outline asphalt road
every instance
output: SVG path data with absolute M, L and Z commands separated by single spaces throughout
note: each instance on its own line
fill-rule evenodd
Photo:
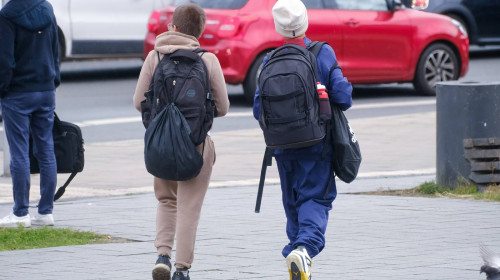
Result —
M 150 191 L 151 177 L 145 169 L 143 161 L 143 141 L 144 131 L 139 114 L 132 105 L 132 98 L 142 61 L 138 60 L 122 60 L 118 61 L 95 61 L 62 63 L 63 82 L 57 91 L 56 111 L 62 120 L 74 122 L 81 126 L 85 142 L 85 170 L 71 183 L 71 190 L 64 197 L 120 194 Z M 373 189 L 414 187 L 416 183 L 434 180 L 436 157 L 436 128 L 435 97 L 419 96 L 409 83 L 371 86 L 356 86 L 354 92 L 354 106 L 346 113 L 362 147 L 363 161 L 358 178 L 367 180 L 357 180 L 348 186 L 339 183 L 340 190 L 355 191 L 370 185 Z M 215 120 L 212 136 L 216 146 L 217 162 L 212 175 L 211 186 L 234 186 L 257 185 L 264 144 L 257 122 L 253 119 L 251 106 L 245 103 L 240 86 L 229 86 L 231 106 L 228 116 Z M 500 50 L 473 53 L 469 73 L 461 80 L 485 82 L 498 80 L 500 69 Z M 0 202 L 11 201 L 11 183 L 9 177 L 0 177 Z M 276 167 L 268 169 L 266 183 L 279 183 Z M 68 176 L 61 173 L 57 179 L 62 183 Z M 376 182 L 366 182 L 371 178 L 385 178 Z M 37 183 L 37 176 L 32 176 L 33 185 Z M 406 180 L 409 176 L 421 176 L 416 179 Z
M 62 84 L 57 90 L 57 111 L 61 119 L 79 123 L 82 127 L 86 143 L 138 139 L 142 139 L 144 130 L 140 121 L 140 115 L 133 107 L 132 98 L 142 63 L 141 60 L 111 60 L 105 61 L 67 62 L 62 63 Z M 418 95 L 414 90 L 411 84 L 389 84 L 385 85 L 371 85 L 355 86 L 354 95 L 354 106 L 346 112 L 349 119 L 366 118 L 388 116 L 395 116 L 403 114 L 430 112 L 435 111 L 435 97 L 427 97 Z M 230 95 L 231 107 L 228 117 L 217 119 L 214 126 L 213 132 L 258 128 L 258 124 L 251 116 L 251 107 L 243 99 L 241 86 L 228 86 Z M 500 48 L 489 48 L 485 50 L 480 49 L 472 52 L 469 71 L 462 81 L 477 81 L 482 82 L 500 80 L 498 76 L 500 69 Z

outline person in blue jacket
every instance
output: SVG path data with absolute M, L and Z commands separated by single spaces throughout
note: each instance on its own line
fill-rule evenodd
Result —
M 51 4 L 44 0 L 10 0 L 0 11 L 0 92 L 3 121 L 11 156 L 10 169 L 12 177 L 14 206 L 12 213 L 0 220 L 0 227 L 9 227 L 21 224 L 28 228 L 31 224 L 42 225 L 54 225 L 54 220 L 52 214 L 57 175 L 56 161 L 54 151 L 52 131 L 54 118 L 55 100 L 55 89 L 60 83 L 57 24 Z M 33 139 L 33 154 L 37 158 L 40 169 L 40 190 L 41 198 L 38 205 L 38 211 L 31 219 L 28 211 L 29 203 L 30 181 L 29 139 L 30 131 Z
M 287 220 L 286 231 L 289 241 L 281 252 L 286 259 L 291 280 L 297 280 L 311 279 L 311 271 L 312 259 L 322 251 L 325 245 L 325 233 L 332 204 L 336 197 L 337 193 L 334 173 L 332 167 L 332 150 L 330 145 L 324 140 L 313 146 L 295 149 L 275 150 L 275 155 L 281 182 L 283 204 Z M 276 31 L 284 37 L 284 44 L 296 44 L 304 47 L 308 46 L 312 41 L 304 36 L 308 26 L 307 9 L 300 0 L 278 0 L 272 10 Z M 344 111 L 352 106 L 352 86 L 343 75 L 336 58 L 334 50 L 328 45 L 324 44 L 317 55 L 318 75 L 320 82 L 326 86 L 330 102 L 335 103 Z M 259 120 L 260 110 L 259 88 L 257 88 L 254 99 L 253 112 L 255 119 Z M 268 62 L 267 56 L 263 62 L 262 67 Z M 324 148 L 327 152 L 325 157 Z

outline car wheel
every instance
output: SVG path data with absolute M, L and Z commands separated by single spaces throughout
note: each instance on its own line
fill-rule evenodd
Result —
M 450 47 L 440 43 L 436 43 L 429 46 L 422 54 L 418 63 L 415 75 L 414 82 L 415 89 L 421 94 L 426 95 L 436 95 L 436 83 L 443 81 L 457 80 L 459 76 L 459 63 L 456 55 Z
M 265 53 L 258 55 L 257 57 L 252 64 L 243 83 L 244 94 L 246 101 L 250 103 L 251 104 L 253 104 L 255 92 L 257 88 L 258 82 L 258 77 L 260 73 L 260 71 L 261 65 L 263 60 L 266 55 Z

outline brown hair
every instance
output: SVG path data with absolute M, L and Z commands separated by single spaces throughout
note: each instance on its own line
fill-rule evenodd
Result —
M 205 26 L 206 16 L 204 10 L 197 4 L 190 3 L 184 5 L 178 6 L 175 10 L 173 15 L 172 24 L 176 26 L 179 32 L 199 38 L 204 30 Z

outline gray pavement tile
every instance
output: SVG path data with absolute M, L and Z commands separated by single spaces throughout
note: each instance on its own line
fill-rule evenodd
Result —
M 500 213 L 500 203 L 449 199 L 438 199 L 403 197 L 388 197 L 345 194 L 341 193 L 335 202 L 330 217 L 326 249 L 314 260 L 313 273 L 315 280 L 348 279 L 485 279 L 477 273 L 481 263 L 478 248 L 479 243 L 483 242 L 498 250 L 500 246 L 500 225 L 490 223 L 490 213 Z M 60 247 L 8 252 L 0 252 L 0 279 L 32 279 L 32 275 L 25 270 L 38 271 L 39 279 L 149 279 L 156 256 L 154 245 L 155 215 L 156 201 L 151 194 L 126 196 L 85 198 L 57 204 L 54 213 L 58 227 L 69 227 L 80 230 L 93 230 L 100 233 L 142 241 L 139 242 Z M 194 262 L 191 274 L 193 279 L 288 279 L 286 265 L 281 254 L 282 246 L 286 243 L 285 220 L 280 200 L 280 190 L 278 186 L 265 187 L 261 214 L 254 214 L 256 187 L 241 187 L 209 189 L 200 221 Z M 26 255 L 37 255 L 43 260 L 35 263 L 26 260 Z M 0 212 L 9 210 L 10 204 L 0 204 Z

